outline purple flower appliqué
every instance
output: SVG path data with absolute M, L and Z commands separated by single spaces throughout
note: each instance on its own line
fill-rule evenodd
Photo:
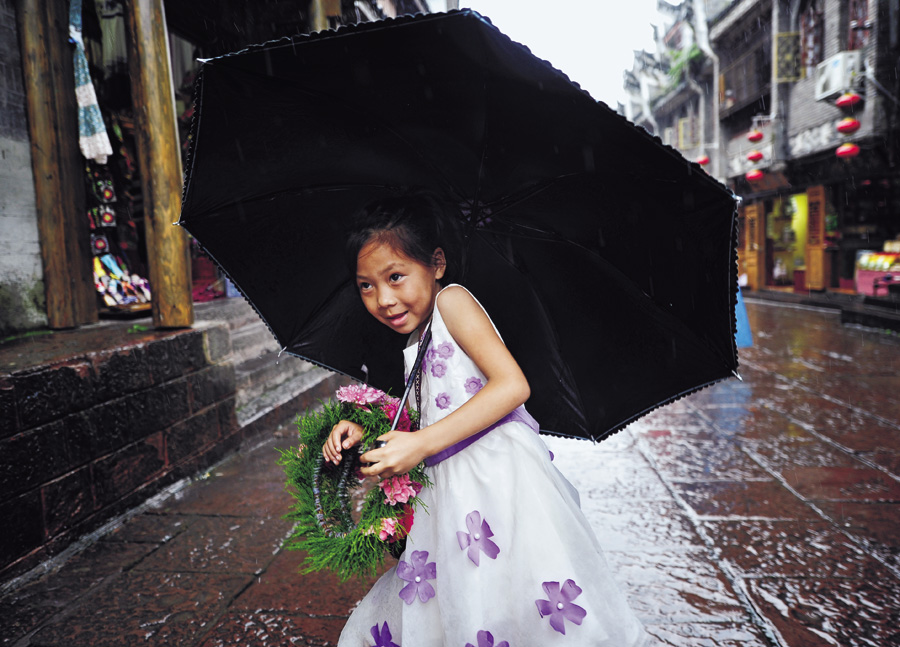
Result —
M 396 572 L 399 578 L 409 583 L 400 591 L 399 596 L 408 604 L 412 604 L 417 595 L 423 604 L 436 595 L 435 590 L 427 580 L 432 580 L 436 578 L 436 562 L 427 562 L 428 551 L 413 551 L 409 563 L 402 561 L 398 563 Z
M 393 642 L 391 633 L 387 622 L 385 622 L 380 631 L 379 631 L 377 622 L 371 629 L 371 633 L 375 641 L 374 647 L 401 647 L 401 646 Z
M 434 377 L 441 378 L 446 374 L 447 368 L 446 364 L 440 360 L 435 360 L 431 365 L 431 373 Z
M 437 407 L 441 409 L 447 409 L 451 403 L 451 399 L 449 393 L 443 392 L 436 396 L 435 401 Z
M 490 558 L 495 560 L 500 551 L 499 548 L 490 538 L 493 534 L 486 520 L 482 520 L 480 513 L 476 510 L 466 515 L 466 525 L 469 532 L 457 531 L 457 538 L 461 550 L 468 550 L 468 557 L 476 566 L 480 565 L 480 553 L 483 552 Z
M 471 377 L 466 380 L 464 387 L 467 393 L 473 395 L 477 393 L 482 389 L 484 385 L 481 379 L 477 377 Z
M 450 358 L 454 354 L 455 348 L 450 342 L 446 341 L 439 344 L 436 349 L 436 354 L 445 359 Z
M 477 634 L 477 646 L 474 646 L 470 643 L 466 643 L 466 647 L 509 647 L 509 643 L 505 640 L 495 644 L 493 636 L 490 632 L 481 630 Z
M 565 634 L 565 625 L 564 620 L 568 620 L 579 626 L 586 615 L 586 610 L 571 601 L 581 594 L 582 590 L 573 580 L 569 579 L 560 587 L 559 582 L 544 582 L 542 586 L 549 599 L 548 600 L 538 599 L 536 603 L 541 617 L 550 616 L 550 624 L 552 628 L 560 633 Z

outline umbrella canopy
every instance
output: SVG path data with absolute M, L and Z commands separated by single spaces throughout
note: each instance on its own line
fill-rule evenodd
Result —
M 366 24 L 272 43 L 204 62 L 196 85 L 196 106 L 181 222 L 246 296 L 287 352 L 394 392 L 402 390 L 401 339 L 366 313 L 343 261 L 344 238 L 353 213 L 373 199 L 396 193 L 400 187 L 425 187 L 445 200 L 468 233 L 465 284 L 487 309 L 530 382 L 533 394 L 527 405 L 545 431 L 599 439 L 658 406 L 732 374 L 737 366 L 734 332 L 736 281 L 735 196 L 680 154 L 593 99 L 559 71 L 504 35 L 477 13 L 467 10 Z

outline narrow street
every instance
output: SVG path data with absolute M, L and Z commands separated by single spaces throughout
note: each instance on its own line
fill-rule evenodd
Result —
M 900 338 L 856 327 L 841 327 L 837 314 L 750 300 L 748 308 L 755 346 L 741 351 L 742 383 L 734 379 L 693 395 L 648 416 L 599 448 L 607 462 L 569 442 L 551 441 L 560 466 L 582 491 L 582 502 L 632 602 L 656 636 L 669 645 L 882 646 L 899 643 L 900 585 L 900 461 L 897 456 L 900 445 Z
M 661 409 L 596 447 L 575 439 L 546 438 L 559 466 L 581 492 L 582 504 L 633 607 L 661 645 L 689 647 L 803 647 L 819 645 L 882 647 L 900 643 L 900 398 L 900 337 L 867 329 L 842 326 L 836 313 L 750 299 L 748 308 L 755 346 L 741 351 L 741 381 L 729 380 Z M 251 451 L 231 458 L 193 482 L 173 489 L 90 541 L 64 563 L 48 564 L 48 573 L 7 591 L 0 599 L 0 645 L 58 647 L 130 645 L 229 646 L 334 645 L 347 615 L 369 585 L 363 581 L 340 584 L 330 575 L 299 575 L 300 554 L 279 549 L 291 526 L 281 518 L 290 503 L 273 447 L 293 445 L 291 428 Z

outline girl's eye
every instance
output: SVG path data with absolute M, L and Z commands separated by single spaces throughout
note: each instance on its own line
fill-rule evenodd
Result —
M 390 277 L 391 282 L 395 282 L 401 279 L 402 275 L 398 273 L 393 273 Z
M 366 282 L 360 282 L 358 286 L 361 291 L 365 291 L 372 287 L 371 286 L 370 284 Z

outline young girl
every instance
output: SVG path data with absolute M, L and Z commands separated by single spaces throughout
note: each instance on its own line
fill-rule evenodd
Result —
M 411 405 L 420 408 L 420 430 L 414 433 L 392 431 L 379 438 L 387 444 L 362 455 L 364 475 L 384 477 L 403 473 L 425 460 L 433 484 L 420 493 L 421 503 L 398 566 L 384 574 L 352 614 L 340 637 L 339 647 L 524 647 L 563 644 L 598 647 L 628 647 L 645 644 L 646 634 L 616 586 L 597 541 L 579 507 L 578 494 L 556 468 L 532 418 L 523 406 L 530 393 L 527 381 L 479 302 L 464 288 L 451 282 L 459 264 L 449 238 L 442 239 L 443 219 L 435 202 L 420 196 L 384 200 L 367 207 L 348 243 L 348 256 L 365 309 L 381 323 L 410 338 L 404 357 L 408 375 L 428 325 L 432 333 Z M 334 427 L 322 450 L 326 460 L 336 464 L 361 438 L 361 428 L 344 420 Z

